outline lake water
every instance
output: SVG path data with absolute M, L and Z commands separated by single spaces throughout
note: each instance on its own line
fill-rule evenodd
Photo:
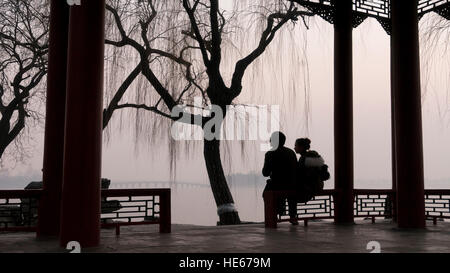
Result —
M 156 182 L 148 183 L 140 182 L 111 182 L 110 189 L 131 188 L 171 188 L 172 222 L 179 224 L 188 224 L 214 226 L 218 220 L 216 208 L 211 189 L 207 182 L 203 180 L 203 184 Z M 233 179 L 228 179 L 235 203 L 235 205 L 239 213 L 241 221 L 260 222 L 264 222 L 264 206 L 262 197 L 262 193 L 265 185 L 265 179 L 261 176 L 248 175 L 238 176 Z M 378 189 L 389 188 L 390 181 L 355 181 L 355 188 Z M 9 183 L 0 183 L 0 189 L 21 189 L 32 180 L 24 179 L 17 181 L 0 181 Z M 438 188 L 442 189 L 449 188 L 449 180 L 444 179 L 440 180 L 426 181 L 426 189 Z M 334 183 L 331 181 L 327 181 L 324 187 L 328 189 L 332 188 Z
M 210 186 L 204 185 L 196 185 L 178 184 L 172 185 L 160 183 L 130 183 L 111 183 L 110 189 L 119 188 L 151 188 L 171 188 L 172 223 L 185 224 L 204 225 L 211 226 L 216 225 L 218 219 L 216 207 Z M 262 193 L 264 188 L 264 184 L 252 186 L 235 186 L 230 188 L 235 202 L 235 205 L 239 213 L 241 221 L 264 222 L 264 217 Z

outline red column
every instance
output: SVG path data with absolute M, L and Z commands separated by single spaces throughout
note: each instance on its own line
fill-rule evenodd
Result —
M 51 0 L 49 56 L 47 86 L 47 93 L 44 150 L 43 171 L 43 190 L 44 192 L 39 204 L 39 219 L 38 223 L 37 236 L 55 236 L 59 234 L 60 218 L 60 208 L 63 172 L 64 135 L 65 113 L 66 87 L 67 47 L 69 15 L 69 7 L 64 1 L 58 0 Z
M 64 165 L 61 218 L 61 227 L 60 240 L 61 246 L 65 246 L 68 241 L 78 241 L 82 247 L 98 246 L 100 239 L 100 198 L 102 127 L 102 104 L 104 53 L 105 0 L 82 0 L 80 6 L 72 6 L 70 13 L 67 93 Z
M 395 142 L 397 163 L 396 167 L 397 177 L 397 220 L 399 228 L 425 228 L 424 187 L 423 156 L 422 127 L 421 104 L 420 69 L 418 25 L 418 0 L 403 1 L 399 0 L 391 0 L 392 31 L 392 49 L 395 79 L 393 83 L 395 120 Z
M 335 223 L 353 223 L 353 153 L 353 106 L 352 43 L 352 0 L 340 0 L 335 2 L 335 20 L 334 29 L 335 37 L 334 44 L 335 48 L 334 57 L 334 127 L 335 167 L 335 187 L 336 191 L 335 200 Z

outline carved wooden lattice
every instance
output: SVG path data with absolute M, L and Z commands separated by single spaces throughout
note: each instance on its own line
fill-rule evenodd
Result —
M 389 35 L 391 31 L 390 0 L 353 0 L 353 8 L 354 12 L 353 21 L 353 27 L 358 27 L 366 18 L 371 17 L 375 18 L 382 26 Z M 337 0 L 290 0 L 301 5 L 312 12 L 318 15 L 328 22 L 334 25 L 334 2 Z M 450 0 L 418 0 L 418 14 L 420 19 L 427 13 L 432 11 L 437 13 L 450 21 Z
M 109 220 L 120 222 L 136 222 L 150 220 L 154 220 L 160 216 L 159 207 L 159 196 L 124 196 L 122 197 L 109 197 L 105 200 L 113 205 L 108 207 L 102 205 L 102 209 L 101 220 L 106 223 Z
M 38 212 L 38 198 L 0 198 L 0 230 L 6 230 L 11 227 L 31 227 L 35 226 L 37 222 Z
M 439 9 L 443 6 L 448 5 L 450 2 L 450 0 L 419 0 L 418 9 L 418 13 L 421 15 L 431 11 L 435 11 Z
M 439 218 L 450 218 L 450 194 L 427 194 L 426 192 L 425 199 L 425 207 L 426 215 L 429 219 L 434 217 Z
M 368 15 L 369 16 L 377 18 L 389 18 L 390 16 L 390 1 L 388 0 L 353 0 L 353 10 L 359 13 L 363 13 Z
M 392 217 L 392 199 L 393 199 L 390 195 L 386 194 L 360 194 L 355 196 L 354 209 L 354 217 L 374 217 L 376 216 L 381 217 Z
M 448 3 L 439 7 L 434 11 L 437 13 L 441 16 L 448 20 L 450 20 L 450 0 L 448 0 Z

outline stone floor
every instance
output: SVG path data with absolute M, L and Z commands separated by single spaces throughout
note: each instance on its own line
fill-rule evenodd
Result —
M 250 224 L 235 226 L 227 226 L 211 227 L 187 225 L 173 225 L 171 234 L 158 234 L 158 225 L 144 226 L 122 227 L 120 236 L 116 238 L 114 229 L 103 229 L 101 236 L 101 246 L 94 248 L 82 249 L 82 252 L 170 253 L 188 252 L 193 253 L 226 253 L 230 252 L 243 253 L 283 253 L 292 252 L 296 253 L 305 252 L 309 253 L 330 252 L 369 252 L 366 245 L 371 241 L 378 241 L 381 247 L 381 252 L 450 252 L 450 222 L 439 222 L 435 227 L 429 221 L 426 230 L 399 230 L 394 223 L 384 220 L 379 220 L 375 225 L 368 221 L 357 221 L 355 225 L 341 226 L 336 225 L 331 222 L 310 222 L 307 228 L 302 225 L 292 226 L 287 223 L 280 224 L 278 229 L 265 229 L 263 224 Z M 0 233 L 0 252 L 67 252 L 67 250 L 58 248 L 58 240 L 49 238 L 37 240 L 34 233 L 20 233 Z

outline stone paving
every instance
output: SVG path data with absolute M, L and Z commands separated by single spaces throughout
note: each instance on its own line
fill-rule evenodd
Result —
M 101 246 L 82 250 L 82 252 L 156 253 L 272 253 L 318 253 L 337 252 L 341 253 L 354 252 L 369 252 L 366 245 L 371 241 L 376 241 L 380 243 L 382 252 L 450 252 L 450 222 L 440 222 L 434 227 L 431 222 L 427 222 L 427 228 L 423 230 L 401 230 L 388 220 L 380 220 L 373 224 L 369 221 L 362 220 L 353 225 L 342 226 L 327 222 L 310 222 L 306 228 L 301 224 L 297 226 L 292 226 L 287 223 L 279 224 L 278 229 L 265 229 L 263 223 L 232 226 L 225 226 L 211 227 L 173 224 L 171 234 L 159 234 L 157 225 L 121 227 L 121 236 L 116 237 L 114 229 L 103 229 L 101 236 Z M 58 242 L 56 238 L 36 239 L 34 233 L 16 232 L 18 233 L 0 233 L 0 252 L 67 252 L 67 250 L 58 247 Z

